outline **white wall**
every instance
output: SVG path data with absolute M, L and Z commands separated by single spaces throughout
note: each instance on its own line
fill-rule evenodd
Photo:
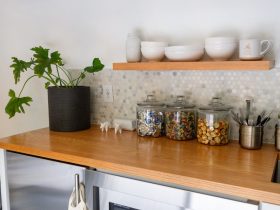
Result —
M 88 64 L 93 56 L 101 57 L 109 69 L 113 61 L 125 61 L 124 50 L 124 43 L 127 33 L 131 31 L 139 31 L 143 39 L 150 40 L 165 40 L 171 43 L 186 43 L 194 41 L 201 41 L 206 37 L 212 35 L 235 35 L 239 37 L 256 36 L 273 40 L 277 58 L 279 57 L 278 48 L 280 36 L 280 17 L 279 12 L 280 0 L 236 0 L 232 1 L 218 0 L 205 1 L 201 0 L 101 0 L 9 0 L 10 1 L 0 0 L 0 76 L 2 80 L 0 84 L 0 137 L 28 130 L 48 126 L 47 105 L 47 95 L 40 82 L 36 81 L 29 85 L 25 93 L 32 95 L 34 100 L 31 109 L 27 109 L 27 113 L 9 120 L 3 110 L 8 99 L 7 94 L 9 88 L 14 88 L 12 75 L 9 68 L 11 55 L 27 59 L 30 55 L 28 49 L 39 44 L 60 51 L 69 67 L 74 68 L 79 68 Z

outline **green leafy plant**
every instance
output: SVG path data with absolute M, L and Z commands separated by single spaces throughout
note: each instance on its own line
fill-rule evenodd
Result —
M 15 57 L 12 57 L 12 63 L 10 67 L 12 67 L 15 84 L 20 83 L 21 75 L 29 71 L 33 71 L 32 75 L 27 78 L 22 87 L 18 95 L 17 96 L 14 90 L 9 90 L 9 95 L 10 99 L 7 104 L 5 108 L 5 112 L 9 115 L 9 119 L 10 118 L 14 117 L 16 113 L 25 113 L 24 106 L 29 106 L 32 101 L 32 98 L 28 96 L 22 97 L 22 93 L 27 83 L 32 79 L 37 77 L 45 80 L 45 88 L 48 88 L 50 86 L 72 88 L 79 85 L 82 80 L 89 74 L 93 74 L 102 70 L 104 67 L 99 58 L 94 58 L 91 65 L 84 68 L 81 72 L 77 77 L 73 78 L 69 71 L 64 68 L 64 64 L 59 52 L 55 51 L 50 53 L 50 50 L 39 46 L 31 49 L 33 55 L 29 61 L 21 60 Z

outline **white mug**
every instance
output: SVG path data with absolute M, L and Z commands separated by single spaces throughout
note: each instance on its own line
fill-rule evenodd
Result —
M 269 51 L 272 45 L 271 41 L 267 40 L 251 39 L 244 39 L 239 41 L 239 58 L 242 60 L 258 60 L 263 58 L 265 54 Z

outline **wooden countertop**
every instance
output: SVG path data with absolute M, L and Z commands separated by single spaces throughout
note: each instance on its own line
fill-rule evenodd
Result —
M 33 131 L 5 138 L 0 140 L 0 147 L 7 150 L 35 156 L 77 164 L 102 170 L 106 170 L 131 176 L 135 176 L 182 186 L 226 194 L 280 205 L 280 184 L 271 183 L 272 175 L 276 159 L 278 154 L 272 145 L 264 145 L 261 150 L 255 150 L 253 151 L 242 149 L 236 141 L 226 146 L 208 146 L 200 144 L 195 141 L 182 141 L 182 142 L 170 140 L 164 137 L 160 138 L 145 138 L 137 136 L 136 132 L 124 131 L 122 135 L 117 135 L 111 130 L 107 133 L 100 132 L 98 128 L 94 127 L 85 131 L 62 133 L 64 132 L 51 132 L 48 128 Z

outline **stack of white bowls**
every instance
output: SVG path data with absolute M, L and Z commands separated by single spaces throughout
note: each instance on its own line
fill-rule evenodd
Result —
M 159 61 L 163 59 L 165 54 L 165 47 L 169 46 L 168 45 L 168 43 L 164 42 L 160 42 L 146 41 L 142 41 L 141 44 L 141 50 L 143 57 L 147 59 L 149 61 Z
M 211 58 L 214 60 L 220 61 L 224 61 L 230 59 L 233 55 L 237 47 L 237 42 L 236 38 L 232 37 L 211 37 L 206 39 L 205 40 L 205 48 L 206 52 L 209 56 Z
M 174 46 L 166 47 L 165 50 L 165 55 L 169 60 L 174 61 L 196 61 L 201 59 L 204 54 L 204 46 L 199 44 L 189 44 L 191 45 L 178 46 Z

